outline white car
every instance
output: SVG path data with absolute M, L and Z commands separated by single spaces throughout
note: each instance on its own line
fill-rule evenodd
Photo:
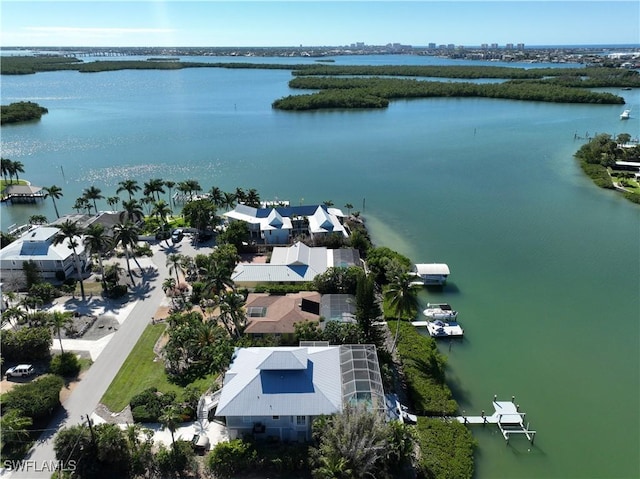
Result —
M 24 364 L 16 366 L 10 368 L 6 371 L 6 375 L 7 379 L 13 377 L 24 377 L 31 376 L 35 371 L 33 365 Z

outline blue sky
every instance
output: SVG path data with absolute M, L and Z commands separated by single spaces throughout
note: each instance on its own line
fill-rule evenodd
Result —
M 640 44 L 640 2 L 634 1 L 452 1 L 262 1 L 101 1 L 2 0 L 0 8 L 0 44 L 4 46 L 317 46 L 325 45 L 340 46 L 362 41 L 369 45 L 382 45 L 395 42 L 419 46 L 433 42 L 437 44 L 478 45 L 484 43 L 541 45 L 612 44 Z

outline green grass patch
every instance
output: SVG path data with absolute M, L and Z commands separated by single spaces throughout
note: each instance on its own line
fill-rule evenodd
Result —
M 166 329 L 166 324 L 157 324 L 155 325 L 148 325 L 104 395 L 100 401 L 113 412 L 118 412 L 124 409 L 134 396 L 151 387 L 155 387 L 162 393 L 175 392 L 177 401 L 182 401 L 184 388 L 170 382 L 166 374 L 163 361 L 157 359 L 153 348 Z M 213 382 L 216 376 L 211 375 L 206 377 L 198 379 L 191 383 L 202 392 L 206 391 Z
M 13 181 L 12 181 L 1 179 L 0 180 L 0 190 L 2 190 L 8 186 L 13 185 L 26 185 L 28 181 L 21 179 L 20 178 L 17 182 L 14 178 Z
M 165 373 L 164 365 L 161 360 L 155 361 L 156 357 L 153 349 L 157 341 L 165 331 L 166 325 L 162 324 L 148 325 L 104 395 L 101 402 L 113 412 L 119 412 L 128 405 L 132 397 L 150 387 L 155 386 L 159 391 L 166 392 L 174 391 L 176 394 L 180 394 L 182 388 L 169 382 Z

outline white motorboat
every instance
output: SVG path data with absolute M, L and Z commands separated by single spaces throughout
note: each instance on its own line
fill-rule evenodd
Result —
M 440 320 L 436 320 L 432 322 L 427 322 L 427 329 L 429 333 L 432 337 L 461 337 L 464 333 L 462 327 L 456 322 L 452 321 L 444 322 Z
M 435 320 L 454 320 L 457 318 L 458 312 L 452 309 L 450 305 L 445 303 L 440 304 L 436 304 L 428 303 L 426 308 L 422 313 L 428 318 Z
M 620 114 L 620 118 L 621 120 L 625 120 L 630 118 L 631 111 L 630 109 L 626 109 Z

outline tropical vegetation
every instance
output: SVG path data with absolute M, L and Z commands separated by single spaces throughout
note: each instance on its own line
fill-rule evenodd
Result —
M 615 139 L 609 134 L 598 134 L 587 143 L 582 146 L 574 155 L 586 175 L 590 177 L 597 186 L 607 189 L 617 189 L 623 193 L 624 197 L 633 202 L 640 204 L 640 184 L 634 174 L 623 170 L 617 163 L 619 161 L 640 163 L 640 144 L 630 144 L 631 136 L 627 133 L 621 133 Z
M 39 120 L 43 114 L 49 113 L 47 109 L 33 102 L 27 101 L 22 101 L 0 106 L 0 124 L 20 123 L 28 121 Z

